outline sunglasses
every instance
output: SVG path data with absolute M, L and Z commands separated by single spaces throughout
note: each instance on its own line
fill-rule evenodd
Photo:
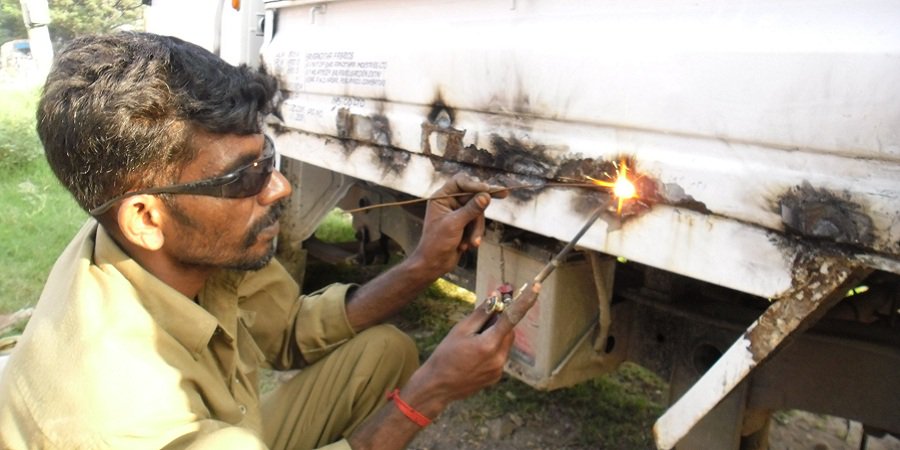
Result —
M 220 176 L 188 183 L 152 188 L 129 192 L 115 197 L 90 210 L 88 214 L 95 216 L 105 213 L 118 201 L 135 195 L 178 194 L 199 195 L 223 198 L 244 198 L 259 194 L 268 183 L 275 166 L 275 145 L 269 136 L 264 136 L 264 148 L 260 158 L 227 174 Z

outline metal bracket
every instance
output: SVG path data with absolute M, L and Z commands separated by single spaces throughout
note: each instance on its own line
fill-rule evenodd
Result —
M 321 14 L 325 14 L 327 10 L 327 5 L 323 4 L 313 6 L 310 10 L 309 14 L 310 20 L 310 24 L 313 25 L 316 23 L 316 17 Z
M 814 323 L 842 298 L 850 287 L 864 278 L 871 270 L 854 261 L 830 255 L 803 254 L 795 264 L 793 287 L 779 297 L 687 392 L 659 418 L 654 426 L 653 431 L 657 447 L 661 449 L 671 449 L 708 413 L 748 376 L 753 369 L 767 357 L 781 347 L 791 336 L 804 330 Z

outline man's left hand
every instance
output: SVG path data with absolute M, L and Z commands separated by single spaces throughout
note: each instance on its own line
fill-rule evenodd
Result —
M 431 196 L 440 198 L 430 201 L 427 208 L 422 236 L 417 247 L 410 257 L 420 259 L 436 277 L 453 270 L 463 252 L 480 245 L 485 229 L 484 211 L 490 203 L 491 197 L 504 198 L 509 194 L 499 186 L 493 186 L 462 174 L 457 174 Z M 472 194 L 452 197 L 447 196 L 468 192 Z

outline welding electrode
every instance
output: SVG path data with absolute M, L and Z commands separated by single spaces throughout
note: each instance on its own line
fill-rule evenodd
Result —
M 485 311 L 495 316 L 485 325 L 485 329 L 495 322 L 497 314 L 505 313 L 514 326 L 521 320 L 537 299 L 537 294 L 534 290 L 534 286 L 543 282 L 561 263 L 563 259 L 574 247 L 577 243 L 600 216 L 603 212 L 605 206 L 596 209 L 588 220 L 573 238 L 542 269 L 532 280 L 521 287 L 511 299 L 495 295 L 488 299 L 484 305 Z

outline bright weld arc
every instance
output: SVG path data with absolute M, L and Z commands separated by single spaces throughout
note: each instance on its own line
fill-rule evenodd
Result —
M 617 214 L 621 214 L 622 209 L 625 201 L 629 199 L 637 197 L 637 193 L 636 188 L 633 183 L 628 177 L 628 169 L 627 164 L 623 159 L 618 167 L 615 181 L 606 181 L 600 180 L 587 176 L 587 178 L 597 185 L 610 188 L 618 200 L 617 209 Z

